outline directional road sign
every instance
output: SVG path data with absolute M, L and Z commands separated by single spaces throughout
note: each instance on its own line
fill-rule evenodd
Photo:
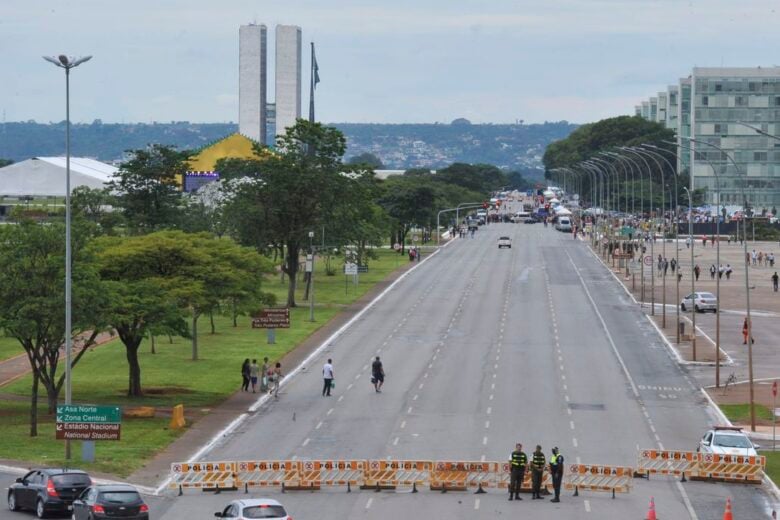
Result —
M 121 412 L 119 406 L 87 405 L 58 405 L 57 410 L 56 421 L 60 423 L 117 423 L 121 422 Z
M 82 440 L 86 441 L 103 440 L 121 440 L 121 409 L 117 406 L 93 405 L 80 405 L 58 405 L 56 417 L 56 439 L 61 440 Z

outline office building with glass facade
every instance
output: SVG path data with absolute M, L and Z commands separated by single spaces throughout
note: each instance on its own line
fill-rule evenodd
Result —
M 693 189 L 705 189 L 705 200 L 712 205 L 717 203 L 716 188 L 720 188 L 720 202 L 725 205 L 741 205 L 746 201 L 758 212 L 780 206 L 780 140 L 768 137 L 741 123 L 753 126 L 771 135 L 780 135 L 780 67 L 732 68 L 704 68 L 696 67 L 689 78 L 681 79 L 679 85 L 667 90 L 666 126 L 676 131 L 680 148 L 678 167 L 682 175 L 691 174 Z M 659 120 L 651 117 L 652 98 L 642 104 L 642 117 L 651 120 Z M 669 114 L 676 102 L 677 120 L 672 124 Z M 683 138 L 690 137 L 703 143 L 694 143 Z M 694 152 L 685 151 L 688 145 Z M 723 149 L 724 153 L 713 146 Z

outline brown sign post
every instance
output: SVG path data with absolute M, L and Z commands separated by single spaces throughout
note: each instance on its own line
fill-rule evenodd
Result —
M 289 308 L 266 308 L 261 310 L 260 314 L 254 317 L 252 321 L 252 328 L 267 329 L 268 344 L 275 344 L 275 329 L 280 328 L 290 328 L 290 319 Z

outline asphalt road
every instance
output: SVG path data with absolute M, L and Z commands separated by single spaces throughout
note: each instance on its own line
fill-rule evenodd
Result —
M 705 428 L 716 421 L 689 377 L 672 359 L 650 324 L 584 244 L 541 224 L 493 224 L 480 228 L 474 239 L 457 240 L 414 270 L 285 387 L 278 401 L 261 408 L 203 458 L 210 460 L 397 458 L 420 460 L 506 460 L 516 441 L 522 442 L 529 453 L 538 442 L 548 457 L 551 446 L 558 446 L 568 463 L 635 465 L 638 448 L 693 449 Z M 295 519 L 479 518 L 515 513 L 526 518 L 605 519 L 643 518 L 652 495 L 660 519 L 720 519 L 727 496 L 733 499 L 735 518 L 769 518 L 770 498 L 767 492 L 752 486 L 687 482 L 682 485 L 671 479 L 636 480 L 630 495 L 611 496 L 584 492 L 575 498 L 566 494 L 560 504 L 538 501 L 507 502 L 505 494 L 496 492 L 476 496 L 468 493 L 334 491 L 281 493 L 274 489 L 262 494 L 281 500 Z M 154 519 L 209 518 L 231 500 L 248 495 L 226 492 L 219 495 L 193 493 L 150 500 Z M 332 397 L 321 397 L 321 365 L 328 356 L 334 359 L 336 387 Z M 377 394 L 370 383 L 370 362 L 375 355 L 381 355 L 387 376 L 383 393 Z M 513 248 L 498 250 L 496 239 L 503 234 L 513 237 Z M 0 519 L 24 516 L 2 512 Z

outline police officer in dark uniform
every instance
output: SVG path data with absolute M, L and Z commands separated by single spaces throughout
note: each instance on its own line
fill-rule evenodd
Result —
M 544 499 L 540 494 L 544 468 L 546 464 L 546 460 L 540 445 L 537 445 L 532 457 L 531 465 L 532 475 L 532 489 L 533 499 Z
M 555 503 L 560 502 L 560 489 L 562 481 L 564 469 L 564 458 L 561 454 L 560 456 L 558 447 L 552 448 L 552 453 L 549 464 L 551 473 L 555 497 L 550 501 Z
M 517 442 L 516 448 L 511 454 L 510 460 L 511 466 L 510 470 L 509 499 L 510 501 L 514 499 L 522 500 L 519 494 L 521 490 L 527 463 L 527 456 L 522 450 L 522 444 Z

